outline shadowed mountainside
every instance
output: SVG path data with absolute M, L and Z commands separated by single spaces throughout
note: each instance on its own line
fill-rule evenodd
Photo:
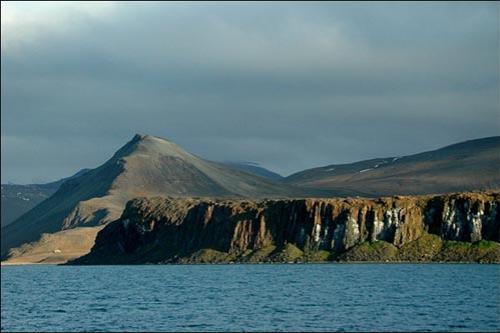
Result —
M 303 187 L 327 190 L 339 190 L 357 192 L 368 197 L 399 194 L 404 195 L 443 193 L 500 188 L 500 136 L 467 141 L 452 145 L 436 150 L 408 156 L 381 158 L 363 161 L 349 164 L 333 165 L 305 170 L 289 176 L 284 179 L 285 183 Z
M 1 184 L 1 225 L 2 227 L 12 222 L 19 217 L 56 192 L 57 190 L 64 181 L 77 177 L 85 173 L 88 169 L 82 169 L 74 175 L 57 181 L 44 184 L 30 184 L 26 185 L 10 184 Z

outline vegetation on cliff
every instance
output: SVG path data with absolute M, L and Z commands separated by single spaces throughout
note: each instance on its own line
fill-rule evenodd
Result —
M 261 249 L 240 256 L 211 249 L 199 250 L 192 255 L 169 263 L 226 263 L 230 262 L 239 263 L 261 262 L 266 263 L 314 263 L 337 262 L 467 262 L 490 263 L 500 263 L 500 243 L 489 241 L 480 241 L 472 243 L 453 241 L 442 241 L 438 236 L 426 234 L 400 248 L 384 241 L 364 242 L 343 253 L 336 253 L 323 250 L 304 252 L 292 244 L 288 244 L 280 250 L 273 247 L 267 248 L 268 250 L 275 249 L 263 255 Z

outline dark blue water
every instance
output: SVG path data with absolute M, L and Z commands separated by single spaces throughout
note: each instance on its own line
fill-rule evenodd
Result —
M 449 331 L 500 331 L 500 265 L 325 264 L 321 265 L 194 265 L 138 266 L 64 267 L 56 266 L 2 266 L 1 271 L 1 331 L 158 331 L 249 331 L 256 330 L 315 331 L 335 330 L 356 331 L 420 330 Z

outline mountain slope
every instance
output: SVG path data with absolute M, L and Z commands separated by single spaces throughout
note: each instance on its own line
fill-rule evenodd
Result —
M 135 197 L 164 196 L 184 197 L 189 196 L 234 197 L 282 197 L 300 195 L 300 191 L 291 186 L 284 186 L 254 175 L 233 169 L 221 164 L 203 160 L 185 151 L 175 144 L 164 139 L 146 135 L 136 135 L 133 139 L 116 152 L 112 158 L 98 168 L 90 170 L 84 174 L 63 183 L 57 192 L 12 223 L 2 228 L 1 239 L 2 258 L 6 255 L 9 249 L 38 240 L 43 233 L 51 233 L 82 226 L 95 226 L 107 223 L 119 217 L 127 201 Z
M 8 184 L 1 184 L 1 225 L 2 227 L 10 223 L 34 207 L 57 191 L 57 190 L 64 181 L 77 177 L 88 171 L 90 169 L 82 169 L 74 175 L 57 181 L 44 184 L 30 184 L 26 185 Z
M 381 158 L 363 161 L 349 164 L 333 165 L 301 171 L 285 178 L 284 183 L 325 190 L 334 190 L 357 191 L 366 196 L 378 196 L 382 195 L 444 193 L 448 192 L 500 188 L 500 137 L 490 137 L 455 144 L 436 150 L 408 156 Z
M 275 172 L 269 170 L 255 163 L 247 162 L 224 162 L 224 164 L 232 168 L 244 171 L 264 178 L 272 180 L 278 180 L 283 179 L 283 176 Z
M 82 169 L 74 175 L 60 180 L 44 184 L 29 184 L 25 185 L 13 184 L 1 184 L 1 227 L 6 226 L 56 192 L 62 183 L 67 180 L 77 177 L 88 171 L 90 169 Z M 281 175 L 253 163 L 245 162 L 240 163 L 236 162 L 224 162 L 223 164 L 228 166 L 234 169 L 239 170 L 271 180 L 278 180 L 283 178 Z
M 57 191 L 58 186 L 45 186 L 37 184 L 22 185 L 8 184 L 7 185 L 1 184 L 1 226 L 3 227 L 12 222 L 20 216 L 34 207 Z
M 26 243 L 19 247 L 12 249 L 10 257 L 8 261 L 2 261 L 2 264 L 17 264 L 40 263 L 60 264 L 72 259 L 80 257 L 88 253 L 95 242 L 96 235 L 104 226 L 96 227 L 82 227 L 65 230 L 54 233 L 46 233 L 42 235 L 39 240 L 30 243 Z

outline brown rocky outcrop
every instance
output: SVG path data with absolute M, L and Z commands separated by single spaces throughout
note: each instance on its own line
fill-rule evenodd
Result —
M 386 242 L 398 249 L 429 234 L 438 236 L 442 241 L 477 242 L 482 240 L 500 242 L 500 194 L 496 192 L 484 193 L 459 193 L 447 195 L 401 196 L 374 199 L 347 198 L 323 199 L 246 200 L 228 200 L 177 198 L 140 198 L 129 201 L 120 219 L 111 223 L 101 231 L 91 252 L 73 263 L 146 263 L 177 262 L 181 258 L 187 258 L 207 248 L 225 254 L 223 261 L 242 261 L 252 253 L 271 247 L 282 249 L 291 244 L 305 253 L 324 251 L 333 255 L 345 253 L 361 244 L 381 241 Z

